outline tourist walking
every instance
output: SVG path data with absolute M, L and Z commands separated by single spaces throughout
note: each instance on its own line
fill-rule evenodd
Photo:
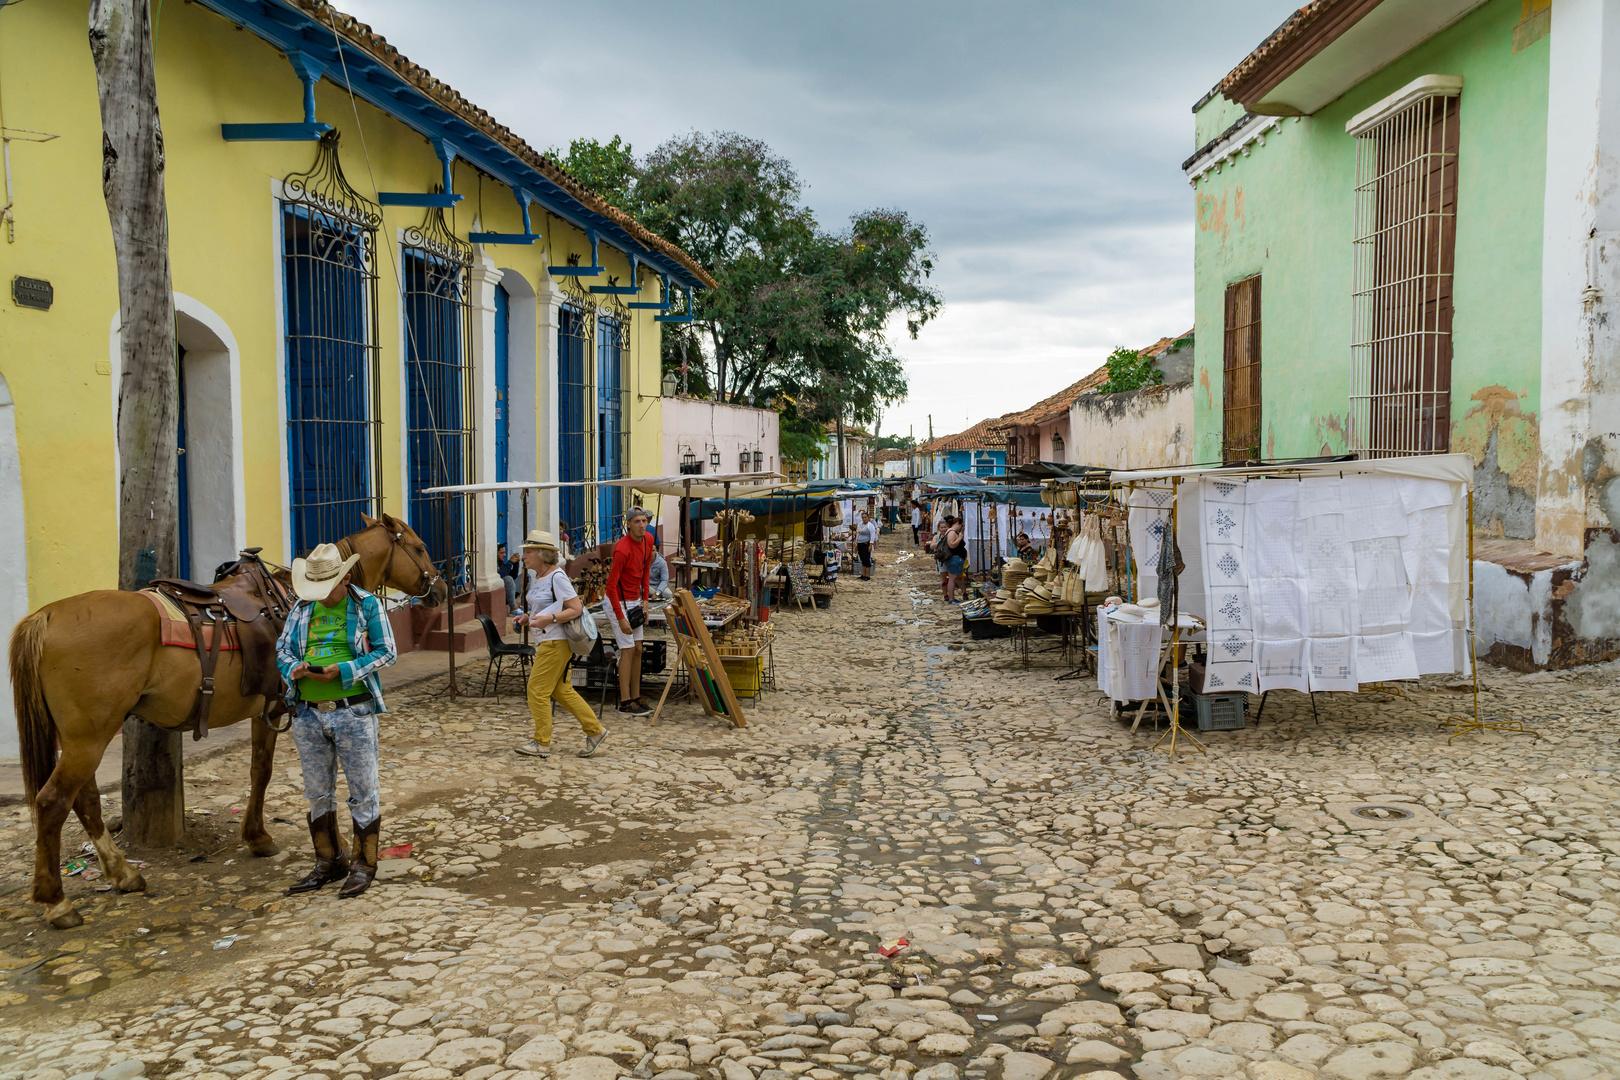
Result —
M 964 589 L 963 574 L 965 569 L 967 550 L 961 520 L 949 515 L 944 522 L 945 530 L 936 548 L 936 558 L 941 560 L 942 586 L 945 601 L 949 604 L 960 603 L 956 593 L 959 589 Z
M 531 576 L 527 597 L 528 614 L 517 617 L 517 623 L 529 625 L 535 653 L 527 686 L 527 702 L 533 722 L 533 739 L 515 749 L 520 754 L 543 758 L 550 757 L 552 736 L 552 701 L 560 704 L 578 719 L 586 742 L 578 756 L 591 757 L 605 739 L 606 730 L 569 680 L 569 669 L 573 656 L 563 625 L 586 616 L 583 604 L 560 565 L 561 551 L 556 537 L 549 531 L 535 530 L 530 533 L 522 548 L 522 563 Z
M 335 544 L 322 544 L 292 563 L 291 580 L 298 602 L 293 606 L 277 643 L 277 664 L 288 690 L 286 700 L 292 714 L 290 728 L 300 762 L 316 866 L 287 893 L 311 892 L 343 878 L 339 897 L 355 897 L 365 892 L 376 875 L 380 813 L 377 716 L 385 711 L 378 672 L 398 659 L 391 626 L 379 599 L 352 584 L 352 572 L 359 555 L 344 558 Z M 335 787 L 337 767 L 342 766 L 354 835 L 352 857 L 345 849 L 337 822 Z
M 914 546 L 919 546 L 921 542 L 919 538 L 922 519 L 921 505 L 913 501 L 910 507 L 910 522 Z
M 856 529 L 857 553 L 862 569 L 860 580 L 869 581 L 872 575 L 872 549 L 877 541 L 879 530 L 878 525 L 874 522 L 870 511 L 863 511 L 861 524 Z
M 626 533 L 613 547 L 611 567 L 605 589 L 618 653 L 619 711 L 633 715 L 647 715 L 652 711 L 640 701 L 641 654 L 647 603 L 650 595 L 650 574 L 655 545 L 647 530 L 648 512 L 637 505 L 626 513 Z

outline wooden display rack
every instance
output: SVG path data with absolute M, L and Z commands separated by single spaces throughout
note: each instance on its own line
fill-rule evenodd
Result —
M 736 727 L 746 727 L 746 719 L 691 591 L 677 588 L 674 601 L 665 610 L 669 630 L 675 640 L 681 664 L 687 672 L 688 684 L 697 695 L 707 714 L 726 718 Z M 670 678 L 648 723 L 656 723 L 666 702 L 675 679 Z

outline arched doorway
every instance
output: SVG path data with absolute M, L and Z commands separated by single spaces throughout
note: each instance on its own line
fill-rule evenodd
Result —
M 16 437 L 15 408 L 4 375 L 0 373 L 0 642 L 8 642 L 13 628 L 29 612 L 26 537 L 24 524 L 20 456 Z M 0 661 L 0 762 L 16 762 L 20 752 L 8 665 Z
M 185 452 L 179 457 L 182 535 L 178 575 L 211 582 L 215 567 L 232 558 L 246 543 L 246 512 L 242 470 L 242 426 L 238 348 L 228 326 L 212 310 L 185 294 L 175 293 L 181 425 L 177 441 Z M 116 429 L 122 361 L 119 312 L 114 312 L 110 337 L 113 423 Z M 114 445 L 114 473 L 118 475 L 118 448 Z
M 236 347 L 227 328 L 207 309 L 177 294 L 177 336 L 181 358 L 182 444 L 182 522 L 189 528 L 181 550 L 190 552 L 190 566 L 180 565 L 181 575 L 210 582 L 218 565 L 233 558 L 245 542 L 245 505 L 240 482 L 240 409 L 236 389 Z

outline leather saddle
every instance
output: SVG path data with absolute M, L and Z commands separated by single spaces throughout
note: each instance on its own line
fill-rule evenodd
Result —
M 260 548 L 245 549 L 237 560 L 220 566 L 212 586 L 181 579 L 154 579 L 148 586 L 174 603 L 188 621 L 203 676 L 188 722 L 197 740 L 206 736 L 214 691 L 214 675 L 227 624 L 234 628 L 242 654 L 241 696 L 265 696 L 267 714 L 281 703 L 282 681 L 275 657 L 276 644 L 292 605 L 289 591 L 258 557 Z

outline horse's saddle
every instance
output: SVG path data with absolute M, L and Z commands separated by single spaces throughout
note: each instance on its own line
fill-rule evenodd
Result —
M 263 695 L 268 705 L 280 701 L 282 682 L 275 656 L 276 644 L 292 604 L 285 589 L 257 557 L 258 549 L 247 549 L 236 562 L 223 565 L 213 586 L 180 579 L 154 579 L 148 590 L 159 610 L 160 622 L 171 621 L 177 612 L 191 632 L 189 646 L 197 651 L 202 673 L 201 686 L 188 723 L 193 726 L 195 740 L 206 736 L 214 689 L 214 675 L 220 650 L 238 648 L 242 654 L 241 695 L 247 697 Z M 169 641 L 177 636 L 165 631 L 164 644 L 188 645 L 184 640 Z

